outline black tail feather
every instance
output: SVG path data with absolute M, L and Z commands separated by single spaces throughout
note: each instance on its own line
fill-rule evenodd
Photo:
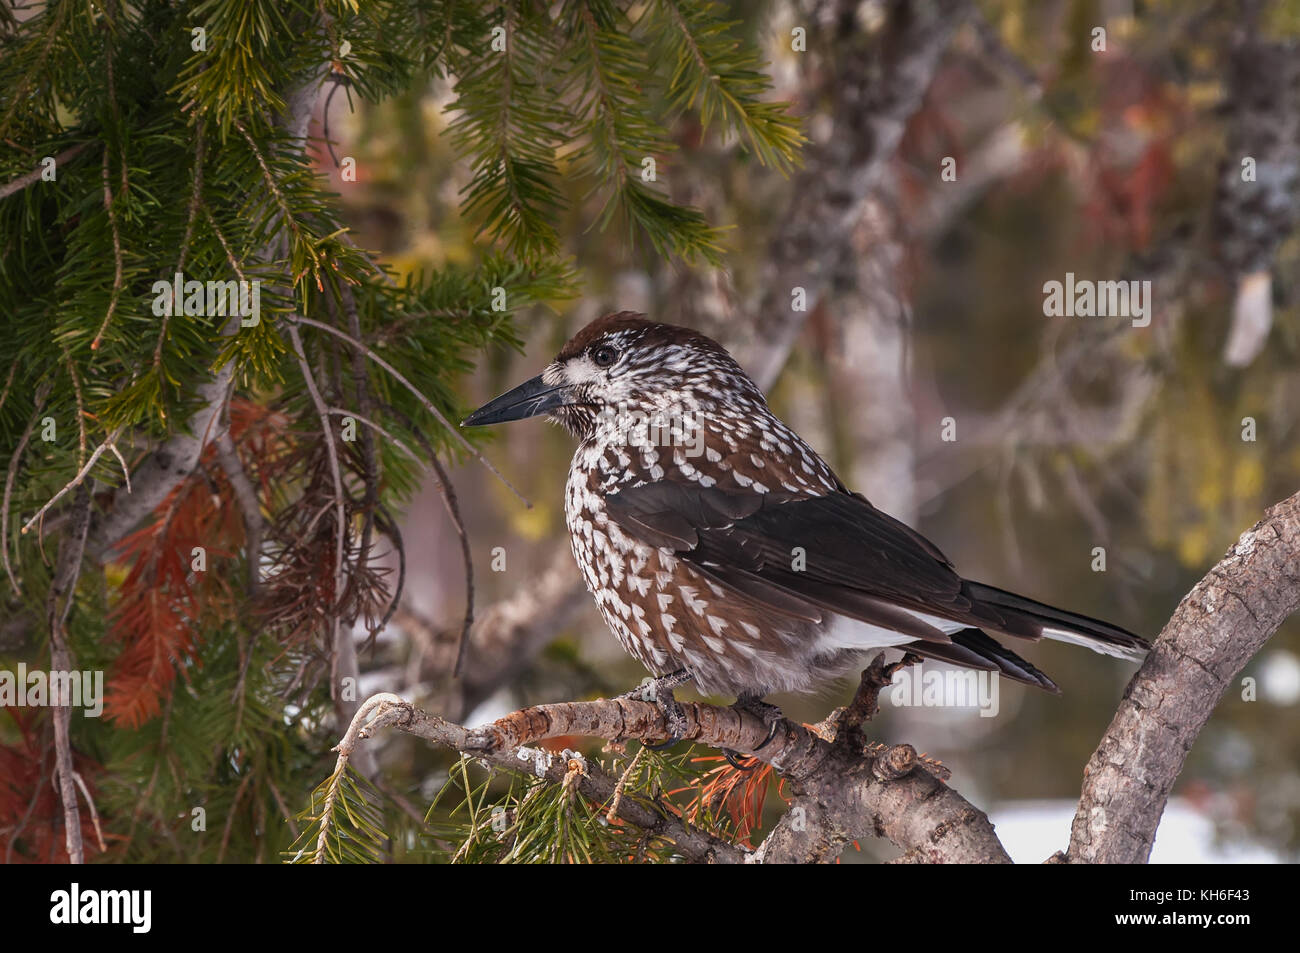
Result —
M 952 644 L 917 641 L 901 647 L 903 651 L 954 663 L 961 666 L 986 671 L 996 671 L 1015 681 L 1041 688 L 1058 695 L 1061 691 L 1054 681 L 1030 663 L 994 640 L 979 629 L 969 628 L 952 634 Z
M 1097 652 L 1134 661 L 1140 661 L 1151 647 L 1145 640 L 1131 632 L 1103 621 L 1043 604 L 1019 595 L 979 583 L 966 581 L 962 589 L 972 599 L 992 607 L 1004 615 L 1013 613 L 1022 619 L 1031 620 L 1046 638 L 1083 645 Z

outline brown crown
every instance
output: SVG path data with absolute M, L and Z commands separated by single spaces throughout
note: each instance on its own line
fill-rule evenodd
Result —
M 556 360 L 562 362 L 579 355 L 595 342 L 607 334 L 620 331 L 640 331 L 638 343 L 645 346 L 692 343 L 699 347 L 723 354 L 728 354 L 720 344 L 692 329 L 651 321 L 643 314 L 631 311 L 622 311 L 600 317 L 592 321 L 572 337 L 558 354 Z

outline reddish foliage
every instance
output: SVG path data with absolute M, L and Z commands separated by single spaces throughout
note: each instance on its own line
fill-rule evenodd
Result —
M 685 809 L 684 814 L 691 823 L 698 824 L 706 807 L 719 806 L 732 821 L 738 843 L 750 847 L 753 834 L 761 828 L 763 808 L 774 772 L 772 766 L 752 758 L 746 762 L 746 770 L 737 769 L 726 762 L 724 757 L 715 755 L 692 758 L 693 763 L 718 763 L 692 783 L 690 787 L 673 792 L 696 790 L 695 796 Z
M 67 862 L 66 843 L 62 828 L 63 812 L 57 789 L 52 781 L 53 755 L 51 708 L 0 707 L 17 731 L 19 740 L 13 745 L 0 745 L 0 861 L 47 863 Z M 99 767 L 94 761 L 74 753 L 74 768 L 82 777 L 93 799 L 95 791 L 93 777 Z M 81 814 L 84 851 L 88 860 L 99 852 L 98 842 L 83 803 Z
M 344 442 L 340 448 L 340 476 L 344 484 L 341 578 L 336 578 L 336 562 L 339 543 L 339 509 L 325 440 L 302 439 L 293 444 L 278 460 L 282 484 L 291 484 L 297 492 L 293 498 L 280 501 L 267 525 L 266 555 L 270 563 L 258 610 L 261 629 L 272 632 L 283 649 L 306 648 L 319 660 L 326 663 L 334 650 L 330 633 L 334 617 L 347 627 L 361 619 L 373 638 L 392 604 L 387 568 L 375 559 L 377 538 L 395 539 L 395 530 L 381 508 L 360 498 L 349 488 L 364 482 L 365 464 L 358 444 Z
M 209 445 L 199 468 L 177 486 L 157 510 L 153 521 L 120 541 L 114 549 L 119 561 L 130 567 L 110 614 L 108 637 L 123 647 L 112 668 L 105 705 L 107 715 L 117 723 L 134 728 L 158 715 L 178 671 L 195 662 L 201 621 L 215 617 L 228 618 L 234 615 L 234 594 L 213 559 L 233 557 L 243 544 L 243 525 L 231 485 L 219 467 L 211 466 L 216 451 Z M 239 444 L 246 468 L 266 494 L 270 467 L 249 468 L 253 459 L 264 464 L 275 457 L 271 451 L 284 418 L 252 403 L 235 399 L 230 410 L 232 438 Z M 193 551 L 202 546 L 208 561 L 206 572 L 192 572 Z

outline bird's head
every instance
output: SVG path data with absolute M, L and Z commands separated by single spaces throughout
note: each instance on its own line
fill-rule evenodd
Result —
M 621 312 L 596 319 L 574 335 L 542 373 L 478 408 L 462 422 L 467 426 L 494 424 L 546 414 L 580 437 L 591 436 L 602 418 L 613 419 L 623 413 L 664 414 L 705 412 L 719 401 L 736 397 L 763 400 L 762 394 L 720 344 L 691 329 L 654 322 L 636 312 Z

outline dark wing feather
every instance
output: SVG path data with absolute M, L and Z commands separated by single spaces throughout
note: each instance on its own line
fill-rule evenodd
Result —
M 860 496 L 844 493 L 801 499 L 777 493 L 732 492 L 684 481 L 662 480 L 622 490 L 605 498 L 608 516 L 627 533 L 652 545 L 668 547 L 717 581 L 763 604 L 798 614 L 800 605 L 851 617 L 928 641 L 948 644 L 952 639 L 940 629 L 914 617 L 905 608 L 1037 639 L 1037 628 L 1009 620 L 991 608 L 974 604 L 963 590 L 964 583 L 941 552 L 909 528 L 880 511 Z M 796 547 L 803 549 L 806 565 L 798 571 L 792 568 Z
M 1029 640 L 1068 633 L 1103 652 L 1136 659 L 1149 647 L 1140 637 L 1108 623 L 1055 608 L 1000 589 L 961 579 L 943 553 L 917 532 L 872 506 L 864 497 L 845 491 L 814 497 L 776 492 L 759 494 L 667 479 L 622 490 L 606 497 L 607 515 L 628 533 L 652 545 L 670 548 L 717 582 L 779 612 L 818 622 L 827 611 L 918 638 L 908 649 L 977 668 L 995 668 L 1014 679 L 1055 691 L 1056 686 L 1033 666 L 980 631 L 984 629 Z M 950 635 L 910 613 L 918 612 L 969 626 Z M 802 548 L 806 563 L 799 571 L 793 567 L 796 547 Z

